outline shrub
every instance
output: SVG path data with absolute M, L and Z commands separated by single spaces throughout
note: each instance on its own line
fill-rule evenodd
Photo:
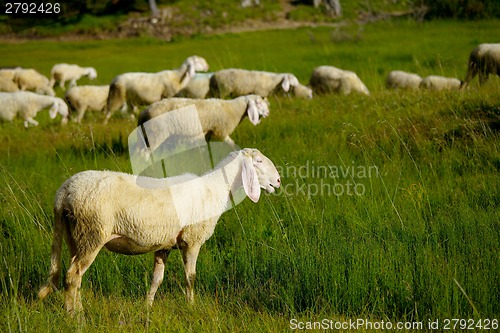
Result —
M 496 0 L 442 0 L 438 1 L 432 0 L 421 0 L 416 3 L 416 6 L 420 6 L 425 5 L 428 9 L 427 18 L 449 18 L 472 19 L 476 19 L 500 17 L 500 3 Z

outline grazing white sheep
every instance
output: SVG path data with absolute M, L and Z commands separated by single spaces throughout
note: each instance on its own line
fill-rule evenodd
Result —
M 119 75 L 112 80 L 109 91 L 105 124 L 115 111 L 121 108 L 126 104 L 131 105 L 136 113 L 138 106 L 151 104 L 164 98 L 173 97 L 186 86 L 194 75 L 196 71 L 208 71 L 208 65 L 206 60 L 198 56 L 191 56 L 186 59 L 179 69 L 173 70 L 167 70 L 156 73 L 127 73 Z
M 272 194 L 280 185 L 280 177 L 273 162 L 257 150 L 247 148 L 240 151 L 232 152 L 213 169 L 200 177 L 190 174 L 167 178 L 157 179 L 109 171 L 84 171 L 69 178 L 57 191 L 54 203 L 55 220 L 49 279 L 39 292 L 38 297 L 43 299 L 58 287 L 61 270 L 61 254 L 63 238 L 67 241 L 72 260 L 66 275 L 65 308 L 71 313 L 83 310 L 79 291 L 83 275 L 103 247 L 116 253 L 134 255 L 154 252 L 154 266 L 151 286 L 147 296 L 148 304 L 152 304 L 157 290 L 163 279 L 166 259 L 172 249 L 180 249 L 183 257 L 188 301 L 194 302 L 194 286 L 196 271 L 196 262 L 200 248 L 212 235 L 221 214 L 231 207 L 231 194 L 242 187 L 246 195 L 255 203 L 259 200 L 261 188 Z
M 462 87 L 466 87 L 473 78 L 479 73 L 479 84 L 482 85 L 487 81 L 489 74 L 495 74 L 500 77 L 500 43 L 497 44 L 481 44 L 471 51 L 468 62 L 468 67 L 466 77 L 462 83 Z
M 91 80 L 95 79 L 97 76 L 97 71 L 92 67 L 81 67 L 75 64 L 71 64 L 61 63 L 62 64 L 57 64 L 52 67 L 51 72 L 50 86 L 53 88 L 55 83 L 59 81 L 59 87 L 65 91 L 65 82 L 70 81 L 69 87 L 76 86 L 76 81 L 80 79 L 81 77 L 86 76 Z
M 311 75 L 309 84 L 313 90 L 313 92 L 317 94 L 336 93 L 347 95 L 354 91 L 367 95 L 371 94 L 365 85 L 354 72 L 337 68 L 333 66 L 319 66 L 314 69 Z
M 88 110 L 93 111 L 104 112 L 106 108 L 106 105 L 109 92 L 109 85 L 94 86 L 89 85 L 75 86 L 68 89 L 65 95 L 65 99 L 69 107 L 77 113 L 75 119 L 79 124 L 83 118 L 86 111 Z
M 386 78 L 386 87 L 390 89 L 401 89 L 414 90 L 418 90 L 421 82 L 423 78 L 416 74 L 398 70 L 394 70 L 389 73 Z
M 55 92 L 50 86 L 48 78 L 33 69 L 15 69 L 14 81 L 18 86 L 20 90 L 36 92 L 37 93 L 51 96 L 55 96 Z
M 208 95 L 209 91 L 209 83 L 211 76 L 212 78 L 213 73 L 196 73 L 194 77 L 190 80 L 186 87 L 184 88 L 175 95 L 175 97 L 181 97 L 199 99 L 203 99 Z
M 213 97 L 224 98 L 228 96 L 232 98 L 251 94 L 259 95 L 263 97 L 267 97 L 279 91 L 289 92 L 292 87 L 298 85 L 299 81 L 293 74 L 287 73 L 277 73 L 262 71 L 238 69 L 224 69 L 214 73 L 210 80 L 210 91 L 209 96 Z
M 460 88 L 461 84 L 460 80 L 453 78 L 444 77 L 442 76 L 432 75 L 424 78 L 421 83 L 420 86 L 421 89 L 425 89 L 437 91 L 450 90 L 457 90 Z
M 242 120 L 247 116 L 253 125 L 257 125 L 260 121 L 260 116 L 265 117 L 269 116 L 269 111 L 268 102 L 260 96 L 256 95 L 239 96 L 233 100 L 211 99 L 168 98 L 152 104 L 140 113 L 138 121 L 139 127 L 153 118 L 174 110 L 190 105 L 194 105 L 197 111 L 199 120 L 204 134 L 208 140 L 224 141 L 234 147 L 236 143 L 229 137 Z M 149 133 L 158 133 L 164 130 L 161 128 L 153 128 L 151 124 L 149 128 Z M 159 143 L 154 143 L 149 140 L 150 148 L 153 151 Z M 172 135 L 181 133 L 169 133 Z
M 38 112 L 46 108 L 50 107 L 49 114 L 51 119 L 54 119 L 58 113 L 63 117 L 62 124 L 66 123 L 68 115 L 68 108 L 65 102 L 60 98 L 42 95 L 31 92 L 21 91 L 16 92 L 0 92 L 0 120 L 7 121 L 12 121 L 17 116 L 21 117 L 24 121 L 24 126 L 27 127 L 31 124 L 37 127 L 38 123 L 34 118 Z

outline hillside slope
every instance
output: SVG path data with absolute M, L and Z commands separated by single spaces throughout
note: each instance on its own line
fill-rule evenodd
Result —
M 4 39 L 35 38 L 86 39 L 94 39 L 138 37 L 153 37 L 165 40 L 171 40 L 179 36 L 188 36 L 260 30 L 295 28 L 303 26 L 336 25 L 354 21 L 360 23 L 387 18 L 393 16 L 409 16 L 422 18 L 422 9 L 414 9 L 409 1 L 388 2 L 384 1 L 372 1 L 368 4 L 364 1 L 342 1 L 343 13 L 341 17 L 332 17 L 323 6 L 316 8 L 306 1 L 292 1 L 286 0 L 264 1 L 258 6 L 242 8 L 239 1 L 216 0 L 209 3 L 205 1 L 178 1 L 160 6 L 158 15 L 152 16 L 150 12 L 144 9 L 123 14 L 107 15 L 93 15 L 63 8 L 60 14 L 55 16 L 39 15 L 35 18 L 12 15 L 0 15 L 0 36 Z

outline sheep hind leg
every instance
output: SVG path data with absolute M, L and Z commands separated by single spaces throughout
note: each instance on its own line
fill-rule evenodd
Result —
M 156 292 L 158 288 L 161 284 L 163 280 L 164 276 L 165 263 L 171 250 L 161 250 L 155 252 L 154 257 L 154 267 L 152 280 L 150 289 L 147 295 L 146 301 L 148 306 L 152 306 Z
M 194 304 L 194 286 L 196 274 L 196 265 L 197 259 L 201 246 L 202 245 L 196 244 L 193 246 L 186 245 L 186 246 L 182 248 L 182 253 L 185 273 L 186 289 L 186 294 L 187 300 L 190 304 Z
M 84 118 L 85 112 L 87 107 L 85 106 L 80 106 L 76 111 L 76 117 L 74 119 L 77 123 L 81 123 L 82 119 Z
M 82 311 L 83 309 L 81 301 L 80 289 L 83 275 L 90 266 L 95 259 L 101 248 L 99 247 L 92 252 L 85 255 L 75 256 L 73 258 L 70 266 L 67 272 L 66 283 L 66 298 L 65 302 L 66 310 L 71 314 L 77 313 Z

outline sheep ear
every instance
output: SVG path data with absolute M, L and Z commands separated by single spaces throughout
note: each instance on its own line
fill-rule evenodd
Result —
M 185 87 L 194 76 L 195 74 L 195 69 L 193 64 L 190 60 L 190 62 L 188 62 L 186 71 L 181 81 L 181 86 Z
M 194 77 L 196 73 L 195 74 L 196 69 L 194 64 L 193 63 L 189 63 L 191 64 L 188 64 L 187 75 L 188 75 L 190 79 Z
M 251 157 L 244 154 L 242 164 L 242 181 L 245 193 L 255 203 L 259 201 L 261 191 L 259 183 L 257 174 L 253 165 L 253 162 Z
M 249 119 L 252 123 L 254 125 L 255 125 L 259 124 L 260 120 L 259 119 L 259 115 L 257 106 L 254 100 L 249 100 L 248 103 L 247 108 L 247 112 Z
M 290 82 L 288 76 L 284 76 L 284 78 L 281 84 L 284 91 L 287 92 L 290 90 Z

